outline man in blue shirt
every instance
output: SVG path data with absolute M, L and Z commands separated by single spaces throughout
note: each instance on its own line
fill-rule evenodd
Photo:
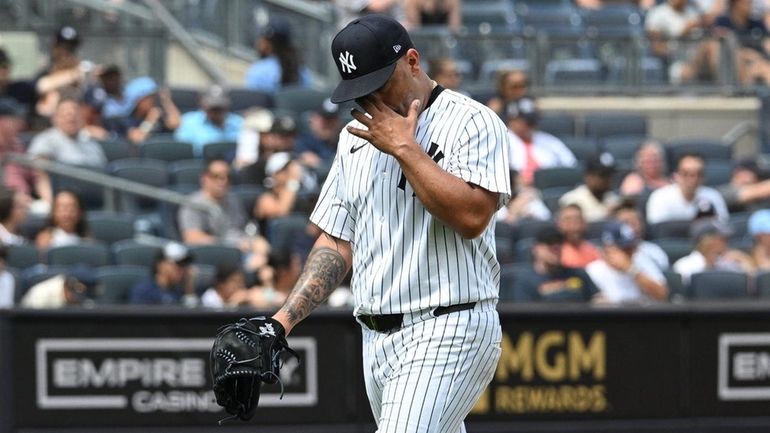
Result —
M 538 231 L 535 243 L 532 249 L 533 260 L 532 267 L 528 272 L 523 272 L 516 276 L 511 294 L 501 290 L 501 300 L 511 300 L 519 302 L 541 302 L 545 301 L 576 302 L 583 302 L 590 301 L 599 291 L 585 271 L 581 269 L 564 267 L 561 264 L 561 250 L 564 240 L 564 235 L 554 226 L 547 226 Z
M 183 303 L 188 304 L 188 299 L 196 300 L 190 269 L 192 258 L 188 250 L 184 245 L 174 242 L 169 242 L 163 249 L 156 259 L 153 269 L 153 274 L 150 278 L 137 282 L 130 292 L 129 303 L 134 304 L 144 304 L 175 305 Z
M 341 119 L 339 106 L 331 102 L 327 97 L 318 108 L 311 113 L 308 119 L 309 130 L 298 137 L 296 141 L 294 152 L 299 158 L 303 165 L 317 171 L 327 173 L 336 153 L 337 143 L 343 123 Z
M 174 135 L 176 140 L 191 143 L 196 156 L 201 157 L 203 153 L 203 147 L 207 144 L 222 141 L 236 141 L 243 125 L 243 119 L 240 115 L 230 112 L 230 100 L 226 92 L 221 86 L 213 85 L 201 97 L 201 110 L 187 113 L 182 116 L 181 122 Z

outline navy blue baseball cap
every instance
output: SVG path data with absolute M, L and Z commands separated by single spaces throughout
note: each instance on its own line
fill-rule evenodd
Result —
M 632 227 L 626 224 L 614 221 L 610 221 L 604 226 L 601 238 L 602 242 L 605 246 L 612 245 L 616 246 L 622 249 L 626 249 L 634 247 L 638 244 L 640 240 L 637 236 Z
M 414 46 L 405 28 L 393 18 L 383 15 L 373 14 L 359 18 L 351 22 L 336 35 L 331 44 L 332 55 L 342 79 L 332 94 L 331 101 L 335 103 L 341 103 L 368 95 L 385 85 L 395 69 L 396 63 L 408 50 Z

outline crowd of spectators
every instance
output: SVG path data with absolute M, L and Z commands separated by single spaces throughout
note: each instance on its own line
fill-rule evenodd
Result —
M 132 241 L 151 246 L 136 277 L 118 298 L 123 303 L 197 306 L 274 308 L 283 301 L 298 278 L 303 260 L 318 231 L 306 218 L 335 155 L 338 134 L 345 123 L 347 111 L 325 99 L 308 112 L 289 112 L 258 106 L 234 109 L 229 89 L 214 85 L 199 90 L 198 106 L 181 110 L 169 89 L 149 77 L 124 77 L 119 66 L 93 63 L 78 57 L 81 38 L 75 27 L 64 26 L 53 36 L 50 65 L 31 81 L 10 82 L 8 71 L 13 61 L 0 46 L 0 155 L 16 153 L 109 174 L 114 161 L 107 146 L 123 146 L 122 155 L 140 159 L 152 143 L 189 144 L 189 165 L 199 171 L 185 183 L 168 185 L 188 198 L 182 206 L 155 203 L 151 215 L 132 214 L 131 219 L 156 222 Z M 734 165 L 731 178 L 722 185 L 705 185 L 711 159 L 694 152 L 673 155 L 665 137 L 638 137 L 633 159 L 625 161 L 598 141 L 591 152 L 578 151 L 570 137 L 548 129 L 525 70 L 501 70 L 497 75 L 497 94 L 483 100 L 509 127 L 512 200 L 497 214 L 498 238 L 506 237 L 514 251 L 502 255 L 502 301 L 665 302 L 674 297 L 676 277 L 685 288 L 697 273 L 713 270 L 756 275 L 770 270 L 770 180 L 764 169 L 749 161 L 720 160 Z M 90 227 L 89 216 L 103 209 L 89 209 L 82 191 L 60 185 L 54 175 L 10 162 L 4 165 L 0 205 L 0 306 L 54 307 L 101 302 L 105 289 L 105 263 L 71 262 L 69 267 L 56 269 L 49 253 L 60 248 L 107 243 L 115 267 L 137 264 L 119 262 L 112 244 Z M 743 16 L 746 0 L 718 1 L 708 5 L 671 0 L 638 2 L 647 12 L 647 29 L 661 53 L 671 50 L 671 40 L 690 32 L 721 28 L 756 34 L 765 24 Z M 246 72 L 244 88 L 275 98 L 283 88 L 303 89 L 311 86 L 312 76 L 299 57 L 288 22 L 276 17 L 260 31 L 255 46 L 260 58 Z M 352 13 L 400 10 L 409 28 L 437 24 L 459 27 L 458 0 L 427 2 L 337 2 Z M 442 86 L 463 93 L 462 69 L 455 58 L 424 59 L 429 72 Z M 753 79 L 762 78 L 764 57 L 751 57 L 765 48 L 747 43 L 742 66 Z M 32 249 L 34 258 L 28 269 L 14 266 L 22 248 Z M 331 298 L 334 305 L 346 305 L 351 298 L 344 288 Z M 223 248 L 210 264 L 201 256 L 204 247 Z M 572 175 L 576 181 L 546 187 L 548 173 L 562 181 Z M 665 223 L 679 223 L 679 233 L 659 234 Z M 608 1 L 578 1 L 582 8 L 598 8 Z M 719 61 L 709 47 L 704 43 L 705 62 Z M 677 253 L 670 248 L 672 240 L 679 241 Z M 683 80 L 691 73 L 681 64 Z M 225 142 L 222 152 L 209 152 Z M 171 159 L 168 166 L 183 162 Z

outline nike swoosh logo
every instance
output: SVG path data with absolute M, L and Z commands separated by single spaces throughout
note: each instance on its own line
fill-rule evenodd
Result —
M 351 147 L 350 152 L 352 154 L 358 151 L 367 145 L 369 143 L 365 143 L 357 147 Z

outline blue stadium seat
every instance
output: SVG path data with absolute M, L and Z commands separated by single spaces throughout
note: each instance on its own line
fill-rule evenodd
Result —
M 110 140 L 104 140 L 98 141 L 108 161 L 112 161 L 120 159 L 129 158 L 131 155 L 133 145 L 128 141 L 120 139 L 112 139 Z
M 314 110 L 322 103 L 324 99 L 329 97 L 331 92 L 327 90 L 320 90 L 304 87 L 290 86 L 279 89 L 274 96 L 274 105 L 277 110 L 281 110 L 293 113 L 297 115 L 307 111 Z
M 563 140 L 568 137 L 574 137 L 575 131 L 575 120 L 572 114 L 566 113 L 546 113 L 542 114 L 538 124 L 538 129 L 544 131 L 561 138 Z
M 267 239 L 272 247 L 273 251 L 284 252 L 290 252 L 293 250 L 295 241 L 304 234 L 309 222 L 308 216 L 294 213 L 284 217 L 271 219 L 267 222 L 266 235 Z
M 599 60 L 587 58 L 574 58 L 572 59 L 556 59 L 548 61 L 545 72 L 545 82 L 546 86 L 569 86 L 592 85 L 600 85 L 603 79 L 603 67 Z
M 530 218 L 525 218 L 516 222 L 513 232 L 513 240 L 519 240 L 536 237 L 537 233 L 543 228 L 553 226 L 554 222 L 549 220 L 544 221 Z
M 146 158 L 128 158 L 111 162 L 108 167 L 108 171 L 113 175 L 121 178 L 160 188 L 165 187 L 168 183 L 167 163 L 165 161 Z M 126 193 L 118 192 L 118 197 L 121 210 L 135 214 L 157 210 L 158 205 L 158 201 L 151 198 L 146 198 Z
M 200 105 L 199 103 L 200 93 L 198 89 L 193 88 L 175 87 L 171 87 L 170 90 L 172 100 L 180 111 L 182 113 L 198 110 Z
M 151 269 L 143 266 L 129 265 L 109 265 L 97 268 L 96 273 L 96 279 L 98 284 L 97 295 L 97 302 L 101 304 L 124 304 L 128 302 L 131 289 L 138 282 L 151 276 Z
M 233 88 L 228 91 L 231 102 L 231 110 L 237 112 L 241 112 L 253 107 L 272 108 L 274 105 L 273 96 L 260 92 L 243 88 Z
M 87 222 L 90 235 L 95 239 L 109 244 L 126 239 L 130 239 L 134 237 L 134 215 L 127 213 L 123 213 L 104 211 L 95 211 L 87 213 Z
M 534 172 L 534 186 L 541 191 L 547 188 L 562 187 L 574 187 L 582 183 L 583 179 L 583 171 L 581 168 L 571 167 L 556 167 L 550 168 L 540 169 Z
M 206 144 L 203 148 L 203 159 L 209 161 L 213 159 L 223 159 L 230 162 L 234 159 L 237 146 L 237 143 L 233 141 L 220 141 Z
M 713 160 L 707 162 L 704 170 L 705 174 L 704 179 L 704 185 L 711 186 L 713 187 L 730 183 L 732 177 L 733 165 L 730 160 Z
M 179 160 L 169 163 L 168 169 L 171 185 L 188 184 L 195 185 L 197 188 L 200 184 L 200 177 L 205 169 L 205 160 L 198 158 Z
M 193 158 L 193 146 L 189 143 L 177 141 L 173 140 L 153 140 L 143 143 L 140 149 L 140 157 L 145 158 L 151 158 L 171 162 Z
M 162 251 L 162 247 L 158 245 L 154 245 L 138 242 L 134 240 L 127 239 L 113 243 L 110 248 L 114 261 L 118 265 L 131 265 L 140 266 L 152 269 L 157 258 Z
M 589 137 L 595 137 L 599 139 L 605 139 L 608 137 L 622 135 L 627 136 L 648 137 L 648 123 L 646 115 L 628 114 L 604 113 L 587 114 L 584 119 L 584 125 L 585 135 Z
M 516 29 L 517 17 L 512 4 L 506 0 L 488 0 L 486 1 L 477 1 L 462 8 L 462 22 L 469 32 L 476 33 L 486 34 L 494 32 L 511 32 Z
M 82 202 L 86 210 L 103 209 L 105 201 L 105 190 L 103 186 L 97 183 L 89 182 L 62 175 L 52 173 L 50 175 L 52 186 L 55 193 L 61 190 L 71 190 L 75 192 Z M 105 171 L 101 168 L 86 166 L 77 166 L 76 168 L 83 170 L 102 174 Z
M 28 268 L 40 263 L 40 253 L 34 245 L 28 244 L 24 245 L 14 245 L 8 246 L 6 262 L 7 266 L 21 270 Z
M 766 271 L 760 273 L 755 276 L 755 280 L 756 292 L 761 298 L 770 299 L 770 271 Z
M 47 253 L 48 259 L 47 261 L 49 265 L 54 266 L 62 265 L 67 266 L 83 264 L 95 267 L 108 265 L 110 262 L 110 255 L 108 247 L 104 243 L 98 242 L 85 242 L 74 245 L 61 246 L 50 248 Z
M 515 282 L 518 277 L 524 274 L 532 272 L 532 267 L 530 263 L 509 263 L 501 266 L 500 283 L 500 302 L 514 302 L 521 299 L 521 296 L 515 292 Z
M 560 137 L 576 158 L 579 165 L 582 165 L 584 161 L 599 153 L 599 147 L 596 140 L 588 138 L 580 138 L 573 136 L 564 136 Z
M 677 302 L 685 299 L 686 295 L 686 289 L 683 282 L 682 278 L 680 274 L 672 270 L 664 270 L 663 273 L 666 279 L 666 283 L 669 290 L 669 300 Z
M 603 149 L 613 155 L 614 158 L 618 161 L 622 161 L 631 162 L 638 150 L 647 138 L 641 135 L 615 135 L 604 138 L 602 141 L 602 145 Z
M 707 161 L 712 161 L 716 160 L 725 161 L 730 161 L 732 157 L 732 148 L 724 144 L 717 140 L 709 139 L 685 139 L 681 140 L 675 140 L 667 141 L 665 144 L 669 166 L 675 167 L 677 161 L 682 155 L 694 153 L 699 155 Z
M 188 247 L 193 259 L 193 263 L 215 266 L 230 265 L 240 265 L 242 256 L 241 251 L 235 247 L 224 245 L 188 245 Z
M 527 59 L 509 59 L 502 59 L 486 60 L 482 63 L 479 74 L 479 81 L 489 83 L 494 82 L 501 71 L 516 70 L 525 71 L 529 71 L 530 65 Z
M 748 286 L 748 275 L 738 272 L 716 271 L 705 271 L 692 275 L 688 293 L 691 299 L 740 299 L 749 297 Z
M 611 37 L 629 37 L 639 35 L 643 32 L 641 11 L 636 6 L 616 4 L 618 5 L 607 5 L 598 9 L 586 9 L 581 11 L 584 26 L 588 35 L 592 37 L 606 38 Z
M 659 239 L 670 238 L 689 239 L 689 231 L 692 224 L 692 220 L 672 220 L 668 221 L 664 221 L 648 225 L 647 232 L 650 238 L 655 240 Z
M 670 263 L 672 264 L 681 258 L 690 254 L 693 248 L 691 241 L 689 239 L 681 238 L 663 238 L 654 240 L 654 243 L 661 247 L 668 257 Z

